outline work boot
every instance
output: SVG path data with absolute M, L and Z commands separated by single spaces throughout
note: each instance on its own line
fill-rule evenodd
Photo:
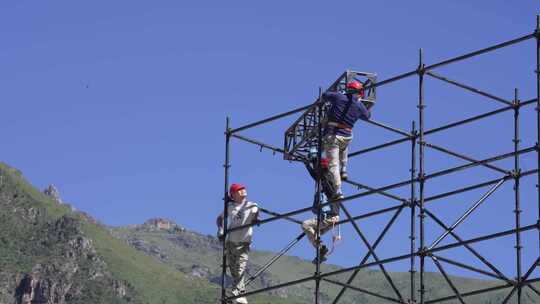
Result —
M 346 168 L 341 168 L 340 174 L 341 178 L 341 180 L 347 180 L 348 178 L 348 176 Z
M 320 253 L 321 263 L 325 262 L 327 260 L 326 256 L 328 252 L 328 250 L 326 246 L 324 245 L 323 244 L 320 250 Z M 313 264 L 317 264 L 317 257 L 315 257 L 312 261 Z
M 342 193 L 337 193 L 334 195 L 335 196 L 330 199 L 334 200 L 340 199 L 344 198 L 344 195 Z
M 246 298 L 244 297 L 241 297 L 228 301 L 228 303 L 235 304 L 246 304 L 248 303 Z M 235 288 L 231 290 L 230 293 L 232 296 L 236 296 L 240 295 L 245 292 L 243 291 L 239 291 L 239 290 Z
M 328 248 L 324 245 L 323 244 L 320 250 L 320 255 L 322 258 L 322 262 L 326 261 L 326 257 L 328 253 Z
M 234 303 L 243 304 L 248 304 L 248 302 L 246 298 L 245 297 L 242 297 L 238 298 L 234 300 L 233 299 Z

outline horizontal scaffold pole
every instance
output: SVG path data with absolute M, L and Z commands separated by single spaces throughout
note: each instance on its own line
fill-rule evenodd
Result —
M 511 152 L 464 165 L 459 166 L 443 170 L 424 176 L 425 180 L 449 174 L 474 167 L 479 165 L 504 159 L 516 155 L 528 153 L 536 150 L 536 146 L 520 150 L 517 152 Z M 325 206 L 329 206 L 334 203 L 344 203 L 358 198 L 375 194 L 380 192 L 402 187 L 418 181 L 418 178 L 412 180 L 410 179 L 360 193 L 349 196 L 339 199 L 329 201 L 321 204 L 321 208 Z M 312 210 L 312 206 L 303 208 L 283 213 L 281 215 L 261 220 L 255 223 L 243 225 L 229 229 L 229 231 L 233 231 L 257 225 L 259 225 L 306 212 Z M 392 208 L 399 208 L 399 206 L 391 207 Z
M 246 142 L 251 143 L 260 147 L 268 149 L 274 152 L 277 152 L 282 154 L 285 153 L 283 149 L 275 147 L 271 145 L 252 139 L 237 134 L 233 134 L 232 137 L 239 139 Z
M 434 78 L 456 86 L 466 90 L 480 95 L 491 99 L 507 105 L 507 106 L 511 106 L 512 104 L 511 102 L 502 98 L 475 88 L 458 82 L 431 72 L 427 72 L 426 74 Z
M 460 61 L 480 55 L 486 53 L 505 47 L 519 43 L 530 39 L 535 38 L 535 32 L 527 35 L 491 46 L 480 50 L 475 51 L 459 56 L 442 61 L 425 67 L 426 71 L 432 70 L 443 66 L 452 63 Z
M 455 127 L 473 122 L 490 116 L 506 112 L 514 109 L 514 106 L 508 106 L 492 111 L 488 112 L 468 118 L 462 120 L 438 127 L 425 131 L 423 135 L 428 135 Z M 394 140 L 374 146 L 355 151 L 348 154 L 349 158 L 364 154 L 395 145 L 406 142 L 410 140 L 410 138 L 399 138 L 401 139 Z M 520 103 L 519 107 L 530 105 L 536 103 L 536 99 L 532 99 Z

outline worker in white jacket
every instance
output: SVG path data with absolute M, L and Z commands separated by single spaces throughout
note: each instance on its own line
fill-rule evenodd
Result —
M 228 267 L 233 279 L 232 294 L 236 296 L 246 291 L 244 282 L 245 274 L 253 231 L 253 227 L 248 227 L 226 233 L 225 247 Z M 257 220 L 259 210 L 257 204 L 247 200 L 247 191 L 244 185 L 234 183 L 230 186 L 229 193 L 231 199 L 228 203 L 228 218 L 227 216 L 228 229 L 250 224 Z M 216 220 L 218 228 L 218 238 L 223 241 L 224 219 L 222 212 Z M 234 300 L 234 303 L 247 304 L 247 298 L 241 297 Z

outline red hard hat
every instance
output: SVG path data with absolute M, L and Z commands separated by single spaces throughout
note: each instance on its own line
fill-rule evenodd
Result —
M 348 83 L 347 82 L 346 88 L 351 90 L 355 90 L 359 91 L 363 89 L 363 86 L 361 82 L 355 80 Z
M 347 82 L 346 88 L 347 90 L 359 92 L 358 93 L 363 99 L 364 95 L 364 90 L 363 85 L 361 82 L 354 80 L 348 83 Z
M 236 192 L 240 190 L 245 189 L 245 186 L 242 185 L 237 183 L 234 183 L 230 186 L 229 193 L 231 195 Z

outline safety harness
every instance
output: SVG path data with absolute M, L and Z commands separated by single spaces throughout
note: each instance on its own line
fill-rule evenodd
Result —
M 327 127 L 329 126 L 333 128 L 334 130 L 333 134 L 334 133 L 336 128 L 345 130 L 348 132 L 352 132 L 352 128 L 349 126 L 339 122 L 329 121 L 328 121 L 326 125 Z M 339 118 L 341 122 L 348 112 L 353 102 L 352 96 L 351 95 L 347 95 L 348 99 L 348 102 L 344 110 L 341 114 Z
M 327 121 L 327 126 L 331 126 L 331 127 L 343 129 L 349 132 L 352 132 L 352 128 L 344 124 L 336 122 L 330 121 L 328 123 Z

